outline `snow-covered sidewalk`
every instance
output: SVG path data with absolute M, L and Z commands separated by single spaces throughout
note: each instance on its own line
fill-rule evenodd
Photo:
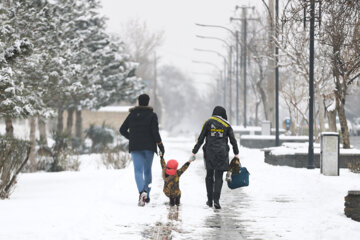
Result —
M 241 234 L 247 239 L 351 239 L 360 239 L 360 223 L 344 217 L 344 198 L 348 190 L 360 188 L 360 176 L 341 169 L 340 177 L 328 177 L 320 175 L 319 170 L 296 169 L 287 167 L 277 167 L 265 164 L 262 151 L 241 148 L 240 156 L 242 164 L 247 167 L 251 174 L 249 187 L 230 191 L 224 182 L 221 204 L 223 208 L 219 211 L 206 207 L 205 173 L 200 152 L 197 159 L 182 176 L 180 181 L 182 193 L 181 205 L 178 212 L 168 206 L 168 200 L 162 192 L 161 168 L 158 157 L 154 157 L 153 170 L 153 184 L 151 194 L 151 202 L 143 208 L 137 206 L 138 195 L 134 179 L 133 166 L 120 170 L 97 169 L 98 164 L 90 164 L 99 160 L 99 155 L 93 155 L 81 160 L 83 164 L 80 172 L 42 173 L 22 174 L 14 193 L 9 200 L 0 201 L 0 239 L 12 240 L 65 239 L 73 240 L 82 239 L 167 239 L 241 239 Z M 194 143 L 194 139 L 178 138 L 168 138 L 164 139 L 166 150 L 166 160 L 173 158 L 178 160 L 180 166 L 187 161 Z

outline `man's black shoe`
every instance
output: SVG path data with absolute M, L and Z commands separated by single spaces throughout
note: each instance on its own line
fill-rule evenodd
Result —
M 150 202 L 150 198 L 148 196 L 145 201 L 145 203 L 149 203 Z
M 213 205 L 212 201 L 209 201 L 209 199 L 206 203 L 207 206 L 212 207 Z

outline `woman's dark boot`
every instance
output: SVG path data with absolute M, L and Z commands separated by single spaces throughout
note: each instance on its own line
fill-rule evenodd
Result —
M 215 209 L 221 209 L 221 207 L 219 201 L 220 197 L 220 193 L 214 193 L 214 205 Z
M 214 200 L 214 205 L 215 209 L 221 209 L 221 207 L 218 200 L 217 202 L 215 201 Z

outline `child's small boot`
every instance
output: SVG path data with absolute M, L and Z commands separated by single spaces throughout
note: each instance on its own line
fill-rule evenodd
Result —
M 170 197 L 170 206 L 174 206 L 175 204 L 175 198 Z
M 176 197 L 175 199 L 175 203 L 178 207 L 180 204 L 180 197 Z

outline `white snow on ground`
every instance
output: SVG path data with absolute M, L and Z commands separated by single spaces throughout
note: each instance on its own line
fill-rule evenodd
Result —
M 8 240 L 69 239 L 155 239 L 160 235 L 171 235 L 175 239 L 209 239 L 211 235 L 215 239 L 225 239 L 227 231 L 240 231 L 248 239 L 317 239 L 360 239 L 360 223 L 351 220 L 344 215 L 344 198 L 349 190 L 360 190 L 360 175 L 341 169 L 339 177 L 329 177 L 320 175 L 319 169 L 312 170 L 273 166 L 264 163 L 263 151 L 241 148 L 240 156 L 242 164 L 247 167 L 250 173 L 250 187 L 230 191 L 224 183 L 221 201 L 223 209 L 218 211 L 205 207 L 206 193 L 204 179 L 203 163 L 200 152 L 196 160 L 182 176 L 180 181 L 182 193 L 181 205 L 177 216 L 167 205 L 168 200 L 162 192 L 161 168 L 158 157 L 155 156 L 153 166 L 153 185 L 151 193 L 151 203 L 142 208 L 137 206 L 138 195 L 135 183 L 132 163 L 123 170 L 106 170 L 101 165 L 100 155 L 80 156 L 82 164 L 79 172 L 43 173 L 21 174 L 17 187 L 10 199 L 0 201 L 0 239 Z M 194 142 L 194 138 L 165 138 L 166 159 L 177 158 L 180 166 L 187 161 Z M 232 217 L 228 218 L 230 212 Z
M 270 165 L 264 163 L 263 158 L 263 153 L 257 150 L 241 148 L 240 155 L 242 165 L 247 167 L 250 173 L 250 186 L 243 190 L 249 204 L 248 208 L 241 213 L 240 219 L 247 219 L 250 221 L 245 222 L 246 228 L 255 234 L 249 239 L 259 237 L 265 239 L 345 239 L 360 239 L 360 223 L 347 218 L 344 214 L 344 198 L 347 194 L 348 190 L 360 190 L 360 174 L 355 174 L 346 169 L 340 169 L 340 176 L 336 177 L 325 176 L 321 175 L 319 169 L 312 170 Z

